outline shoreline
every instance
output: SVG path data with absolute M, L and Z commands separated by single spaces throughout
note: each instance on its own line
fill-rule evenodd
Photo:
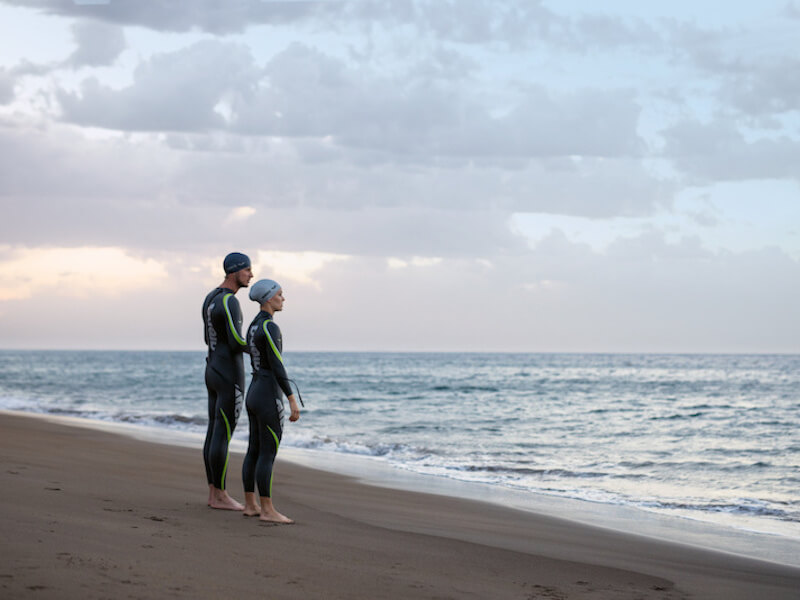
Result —
M 348 477 L 360 483 L 399 491 L 420 492 L 449 498 L 466 499 L 541 515 L 560 518 L 579 524 L 611 530 L 615 532 L 695 547 L 789 567 L 800 568 L 800 540 L 768 531 L 740 528 L 701 519 L 661 514 L 631 506 L 617 505 L 500 487 L 485 483 L 464 481 L 405 470 L 370 456 L 343 454 L 289 446 L 281 448 L 280 459 L 303 467 Z M 81 427 L 128 437 L 145 442 L 200 450 L 204 439 L 202 434 L 143 425 L 42 413 L 33 413 L 0 409 L 0 414 L 43 419 L 66 426 Z M 246 441 L 234 439 L 231 443 L 231 456 L 238 456 L 239 464 L 246 450 Z M 239 491 L 238 475 L 234 473 L 232 490 Z M 171 436 L 168 440 L 163 439 L 166 432 Z
M 466 499 L 546 516 L 556 517 L 582 525 L 588 525 L 621 533 L 700 548 L 791 567 L 800 568 L 800 539 L 768 531 L 740 528 L 695 518 L 662 514 L 632 506 L 612 504 L 506 488 L 485 483 L 446 478 L 404 470 L 370 457 L 360 456 L 346 456 L 344 460 L 338 455 L 321 451 L 291 448 L 280 449 L 285 455 L 283 459 L 303 466 L 348 476 L 364 484 L 402 491 L 416 491 L 445 497 Z
M 472 500 L 366 485 L 355 478 L 279 460 L 276 469 L 276 506 L 299 522 L 292 526 L 265 526 L 236 514 L 205 507 L 206 486 L 201 457 L 195 448 L 150 442 L 83 426 L 67 425 L 50 416 L 0 413 L 0 433 L 5 441 L 0 476 L 8 493 L 0 497 L 3 534 L 0 588 L 12 598 L 36 592 L 36 598 L 152 597 L 156 594 L 198 598 L 266 590 L 269 596 L 288 598 L 607 598 L 682 599 L 795 598 L 800 584 L 800 569 L 577 523 L 568 520 Z M 241 467 L 241 456 L 232 454 L 232 475 Z M 234 496 L 241 496 L 234 474 L 229 483 Z

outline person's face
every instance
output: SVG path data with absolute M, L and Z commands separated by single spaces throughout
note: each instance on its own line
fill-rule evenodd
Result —
M 269 307 L 271 308 L 273 312 L 277 312 L 282 310 L 285 300 L 282 289 L 279 289 L 278 291 L 268 302 Z
M 248 287 L 250 281 L 253 277 L 253 275 L 251 267 L 247 267 L 236 272 L 236 281 L 240 287 Z

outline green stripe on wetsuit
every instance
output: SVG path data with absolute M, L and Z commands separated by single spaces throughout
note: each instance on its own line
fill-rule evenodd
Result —
M 233 296 L 232 292 L 223 296 L 223 303 L 227 317 L 228 322 L 230 330 L 234 337 L 234 338 L 240 345 L 245 346 L 247 345 L 245 340 L 241 338 L 235 327 L 232 316 L 229 309 L 228 304 L 229 298 Z
M 226 474 L 227 470 L 229 461 L 230 452 L 229 445 L 226 451 L 226 456 L 224 465 L 222 473 L 222 486 L 220 489 L 225 490 Z M 226 429 L 226 435 L 228 444 L 229 444 L 232 436 L 230 424 L 223 410 L 220 408 L 220 413 L 224 421 Z
M 273 437 L 275 441 L 276 449 L 276 455 L 280 444 L 280 440 L 275 432 L 271 427 L 267 426 L 267 428 Z M 271 470 L 270 474 L 269 487 L 269 496 L 272 497 L 272 491 L 274 474 L 274 470 Z
M 280 362 L 283 364 L 282 357 L 278 349 L 272 339 L 271 335 L 270 335 L 267 327 L 271 320 L 265 320 L 263 324 L 263 329 L 267 337 L 267 339 L 274 353 Z

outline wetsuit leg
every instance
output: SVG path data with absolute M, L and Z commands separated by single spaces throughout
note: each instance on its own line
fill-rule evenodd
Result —
M 250 438 L 247 455 L 243 467 L 243 480 L 246 492 L 254 491 L 254 481 L 258 488 L 261 497 L 271 497 L 273 467 L 282 435 L 283 402 L 280 398 L 280 390 L 273 378 L 255 378 L 248 392 L 247 405 L 250 422 Z
M 260 450 L 260 442 L 258 433 L 259 429 L 257 415 L 251 409 L 251 396 L 254 386 L 250 386 L 246 402 L 249 422 L 249 435 L 248 448 L 243 461 L 242 470 L 243 487 L 246 493 L 252 493 L 255 489 L 255 472 Z
M 204 455 L 212 483 L 216 488 L 224 490 L 229 456 L 228 446 L 236 424 L 241 404 L 241 399 L 238 395 L 234 385 L 223 378 L 213 369 L 206 369 L 206 381 L 209 388 L 209 426 L 204 447 Z M 212 408 L 212 389 L 214 400 Z
M 257 416 L 258 422 L 259 453 L 255 474 L 260 496 L 271 498 L 272 492 L 273 467 L 282 435 L 282 431 L 280 415 L 282 407 L 281 399 L 272 399 L 269 403 L 272 407 Z
M 210 452 L 212 436 L 215 425 L 215 421 L 217 400 L 217 395 L 215 390 L 209 385 L 208 376 L 208 372 L 206 372 L 206 383 L 208 395 L 208 426 L 203 449 L 203 455 L 208 484 L 212 485 L 214 481 L 211 465 L 210 456 Z

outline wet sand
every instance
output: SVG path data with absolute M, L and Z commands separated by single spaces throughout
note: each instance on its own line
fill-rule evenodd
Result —
M 274 479 L 276 507 L 298 521 L 294 526 L 267 525 L 237 513 L 209 509 L 200 449 L 150 443 L 91 428 L 61 424 L 55 419 L 0 412 L 0 482 L 0 597 L 53 599 L 132 598 L 216 598 L 221 597 L 359 599 L 458 598 L 517 599 L 797 599 L 800 595 L 800 569 L 627 534 L 473 501 L 369 486 L 343 476 L 278 460 Z M 241 455 L 232 454 L 228 489 L 241 501 Z

